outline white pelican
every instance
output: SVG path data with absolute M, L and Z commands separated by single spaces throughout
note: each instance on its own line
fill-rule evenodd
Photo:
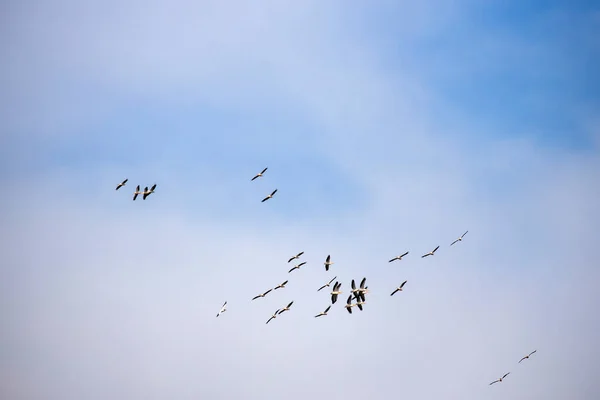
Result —
M 120 187 L 125 186 L 125 185 L 128 180 L 129 179 L 127 179 L 123 180 L 121 183 L 120 182 L 117 186 L 115 190 L 118 190 Z
M 226 312 L 227 308 L 226 310 L 227 300 L 223 305 L 220 310 L 216 316 L 217 317 L 219 317 L 219 315 L 225 312 Z
M 393 296 L 396 292 L 401 291 L 403 291 L 403 287 L 407 282 L 408 281 L 404 281 L 403 283 L 392 292 L 390 296 Z
M 261 172 L 254 176 L 251 180 L 252 181 L 258 178 L 263 176 L 263 174 L 267 171 L 268 167 L 267 167 L 265 168 L 261 171 Z
M 327 313 L 331 307 L 331 305 L 329 306 L 322 312 L 316 315 L 315 318 L 318 317 L 322 316 L 326 316 L 327 314 Z
M 277 316 L 279 311 L 279 309 L 275 311 L 275 312 L 269 319 L 266 323 L 267 325 L 273 318 L 274 320 Z
M 352 314 L 352 310 L 351 308 L 357 304 L 352 304 L 352 295 L 349 295 L 348 300 L 347 298 L 347 302 L 345 306 L 345 307 L 350 314 Z
M 294 266 L 293 268 L 288 271 L 288 273 L 290 273 L 294 270 L 296 269 L 300 269 L 301 266 L 307 263 L 305 262 L 303 262 L 299 264 Z
M 456 240 L 452 242 L 450 246 L 451 246 L 456 243 L 463 240 L 464 236 L 469 232 L 467 231 L 457 239 Z
M 332 278 L 329 282 L 318 289 L 317 291 L 319 291 L 325 288 L 325 287 L 329 287 L 330 285 L 337 277 L 333 277 L 335 278 Z
M 287 306 L 280 310 L 278 314 L 280 314 L 286 311 L 289 311 L 294 301 L 291 301 Z
M 402 258 L 408 254 L 410 253 L 408 251 L 403 254 L 395 257 L 388 261 L 390 262 L 390 263 L 396 260 L 402 260 Z
M 136 190 L 134 192 L 133 200 L 135 201 L 138 195 L 144 193 L 140 191 L 140 185 L 137 185 Z
M 273 197 L 277 191 L 277 189 L 275 189 L 272 193 L 265 197 L 261 202 L 264 202 L 268 200 L 269 199 L 273 198 Z
M 330 266 L 334 264 L 334 263 L 329 260 L 331 259 L 330 255 L 328 255 L 324 264 L 325 266 L 326 271 L 328 271 Z
M 331 299 L 333 305 L 337 300 L 337 297 L 338 295 L 344 293 L 339 290 L 341 286 L 341 283 L 337 282 L 334 285 L 332 292 L 330 293 L 331 295 Z
M 434 254 L 440 246 L 438 245 L 434 250 L 422 256 L 422 258 L 429 256 L 433 256 Z
M 519 363 L 524 360 L 526 359 L 530 359 L 528 358 L 535 353 L 536 353 L 537 350 L 534 350 L 534 351 L 530 353 L 524 357 L 519 361 Z
M 304 251 L 301 252 L 296 255 L 292 257 L 288 260 L 288 263 L 295 259 L 297 259 L 302 255 L 304 254 Z
M 274 289 L 270 289 L 265 292 L 254 297 L 252 300 L 256 300 L 255 299 L 264 297 L 270 292 L 272 292 L 270 291 Z
M 503 376 L 499 379 L 490 383 L 489 385 L 491 385 L 498 382 L 502 382 L 504 378 L 510 374 L 510 372 L 507 373 L 503 375 L 505 376 Z
M 280 288 L 285 288 L 285 286 L 288 282 L 288 280 L 287 280 L 282 283 L 278 285 L 273 289 L 276 290 Z

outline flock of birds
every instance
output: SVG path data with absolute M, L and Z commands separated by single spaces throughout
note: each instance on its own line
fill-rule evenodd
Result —
M 366 301 L 366 295 L 369 291 L 366 285 L 366 277 L 363 277 L 358 286 L 358 288 L 354 279 L 352 279 L 350 293 L 344 306 L 348 313 L 352 315 L 352 308 L 357 307 L 361 312 Z M 344 294 L 341 290 L 342 283 L 336 280 L 338 276 L 335 276 L 325 284 L 316 290 L 318 292 L 333 285 L 330 295 L 331 297 L 331 304 L 323 311 L 314 316 L 316 318 L 326 316 L 333 305 L 337 302 L 338 296 Z M 138 184 L 133 194 L 133 200 L 135 201 L 138 195 L 142 195 L 144 201 L 150 194 L 154 193 L 157 185 L 155 184 L 149 189 L 147 185 L 142 192 Z M 253 301 L 266 296 L 274 290 L 284 289 L 289 280 L 286 280 L 273 288 L 269 289 L 264 292 L 257 295 L 251 299 Z M 294 301 L 290 301 L 285 307 L 277 309 L 266 322 L 267 324 L 286 311 L 290 311 Z M 328 272 L 330 268 L 335 263 L 331 261 L 331 255 L 328 255 L 324 262 L 325 271 Z M 407 251 L 402 254 L 392 258 L 388 262 L 400 261 L 410 253 Z M 393 290 L 390 296 L 402 291 L 407 282 L 406 280 Z M 298 270 L 308 262 L 304 261 L 293 266 L 288 273 Z M 302 251 L 289 258 L 288 263 L 299 259 L 305 253 Z M 218 317 L 227 311 L 227 302 L 226 300 L 216 315 Z M 263 202 L 272 199 L 277 192 L 277 188 L 260 201 Z M 262 177 L 269 168 L 265 168 L 250 180 L 252 181 Z M 450 244 L 450 246 L 462 241 L 468 232 L 468 230 Z M 423 258 L 434 255 L 440 246 L 439 245 L 431 251 L 421 256 Z M 501 382 L 511 373 L 507 372 L 500 378 L 490 383 L 489 385 Z M 530 358 L 537 350 L 534 351 L 520 359 L 518 363 Z M 126 185 L 128 178 L 117 185 L 115 191 Z

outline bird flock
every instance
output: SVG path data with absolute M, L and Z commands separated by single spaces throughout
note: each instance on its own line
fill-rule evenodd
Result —
M 350 291 L 344 307 L 349 314 L 352 314 L 352 308 L 357 307 L 361 312 L 366 302 L 366 295 L 369 291 L 366 285 L 366 277 L 363 277 L 358 286 L 353 278 L 350 283 Z M 332 306 L 337 302 L 338 296 L 344 293 L 341 289 L 342 283 L 337 280 L 337 276 L 335 276 L 326 283 L 317 289 L 317 292 L 331 287 L 330 296 L 331 303 L 321 312 L 315 315 L 314 318 L 327 316 Z M 155 184 L 149 189 L 147 185 L 142 192 L 138 184 L 133 194 L 133 200 L 135 201 L 138 195 L 142 195 L 143 200 L 155 192 L 157 185 Z M 294 301 L 290 301 L 286 306 L 279 308 L 267 319 L 266 324 L 268 324 L 286 311 L 290 311 Z M 270 292 L 280 289 L 284 289 L 289 280 L 285 281 L 253 297 L 251 301 L 266 297 Z M 328 254 L 323 264 L 326 273 L 335 264 L 331 259 L 331 255 Z M 391 292 L 390 296 L 394 296 L 397 292 L 403 292 L 407 281 L 405 280 Z M 299 261 L 304 254 L 304 250 L 288 258 L 288 264 L 295 260 Z M 268 168 L 268 166 L 251 178 L 251 182 L 263 177 Z M 388 262 L 400 261 L 410 253 L 407 251 L 402 254 L 392 258 Z M 225 301 L 216 315 L 218 317 L 227 311 L 228 302 Z M 302 261 L 292 267 L 288 273 L 298 270 L 308 262 Z M 431 251 L 422 255 L 421 258 L 425 258 L 430 256 L 434 256 L 440 245 L 438 245 Z M 261 200 L 262 203 L 273 198 L 277 191 L 275 188 L 273 191 Z M 511 373 L 507 372 L 501 377 L 488 384 L 491 385 L 501 382 Z M 459 242 L 462 242 L 468 231 L 468 230 L 450 244 L 452 246 Z M 528 359 L 538 351 L 536 349 L 519 360 L 519 364 L 523 361 Z M 115 191 L 126 185 L 129 179 L 125 179 L 117 185 Z

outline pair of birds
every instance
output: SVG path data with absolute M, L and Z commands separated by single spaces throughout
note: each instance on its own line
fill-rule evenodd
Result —
M 288 280 L 285 281 L 279 284 L 275 287 L 266 291 L 267 292 L 262 293 L 258 295 L 251 299 L 253 300 L 264 297 L 273 290 L 282 289 L 280 288 L 285 288 L 285 286 L 288 282 Z
M 289 311 L 294 301 L 291 301 L 288 305 L 281 309 L 276 310 L 272 316 L 267 320 L 266 324 L 268 324 L 271 320 L 276 318 L 279 315 L 286 311 Z
M 268 167 L 266 167 L 260 172 L 254 176 L 251 180 L 252 181 L 256 180 L 258 178 L 262 177 L 265 172 L 267 171 Z M 273 197 L 277 191 L 277 189 L 275 189 L 272 193 L 266 196 L 261 202 L 264 202 L 272 198 L 274 198 Z
M 140 189 L 140 185 L 137 185 L 136 189 L 134 193 L 133 200 L 135 201 L 138 195 L 142 194 L 144 200 L 151 194 L 155 191 L 157 184 L 154 184 L 149 190 L 147 186 L 146 186 L 142 192 Z M 115 189 L 115 190 L 119 190 L 121 187 L 125 186 L 128 181 L 128 178 L 119 183 Z
M 501 382 L 511 373 L 509 372 L 505 374 L 500 378 L 494 381 L 489 384 L 490 385 L 500 382 Z M 531 358 L 529 357 L 538 351 L 536 350 L 535 350 L 532 352 L 520 359 L 518 363 L 521 363 L 523 360 Z

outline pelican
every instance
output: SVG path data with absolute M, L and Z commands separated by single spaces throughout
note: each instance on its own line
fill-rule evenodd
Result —
M 267 171 L 268 167 L 267 167 L 265 168 L 261 171 L 261 172 L 254 176 L 251 180 L 252 181 L 258 178 L 263 176 L 263 174 Z
M 275 311 L 275 312 L 269 319 L 266 323 L 267 325 L 273 318 L 274 320 L 277 316 L 279 311 L 280 311 L 279 309 Z
M 157 185 L 155 183 L 151 188 L 149 191 L 147 187 L 146 187 L 143 194 L 143 200 L 145 200 L 150 194 L 154 193 L 154 191 Z
M 138 195 L 144 193 L 140 191 L 140 185 L 137 185 L 136 190 L 134 192 L 133 200 L 135 201 Z
M 438 245 L 434 250 L 422 256 L 422 258 L 429 256 L 433 256 L 434 254 L 440 246 Z
M 252 300 L 256 300 L 255 299 L 264 297 L 270 292 L 272 292 L 270 291 L 274 289 L 270 289 L 265 292 L 254 297 Z
M 522 361 L 526 359 L 530 359 L 528 358 L 535 353 L 536 353 L 537 350 L 534 350 L 534 351 L 523 357 L 519 362 L 520 364 L 521 362 Z
M 491 385 L 498 382 L 502 382 L 504 378 L 510 374 L 510 372 L 507 373 L 503 375 L 505 376 L 503 376 L 499 379 L 490 383 L 489 385 Z
M 276 290 L 280 288 L 285 288 L 285 286 L 288 282 L 288 280 L 287 280 L 282 283 L 278 285 L 273 289 Z
M 329 260 L 331 259 L 330 255 L 328 255 L 324 264 L 325 266 L 326 271 L 328 271 L 330 266 L 334 264 L 334 263 Z
M 390 262 L 390 263 L 396 260 L 402 260 L 402 258 L 408 254 L 410 253 L 408 251 L 403 254 L 395 257 L 388 261 Z
M 341 286 L 341 283 L 337 282 L 334 285 L 332 292 L 330 293 L 331 295 L 331 299 L 333 305 L 337 300 L 337 297 L 338 295 L 344 293 L 339 290 Z
M 277 189 L 275 189 L 272 193 L 265 197 L 261 202 L 264 202 L 268 200 L 269 199 L 273 198 L 273 197 L 277 191 Z
M 331 307 L 331 305 L 329 306 L 322 312 L 316 315 L 315 318 L 318 317 L 322 316 L 326 316 L 327 314 L 327 313 Z
M 220 314 L 224 313 L 227 309 L 226 310 L 227 300 L 223 305 L 220 310 L 216 316 L 217 317 L 219 317 Z
M 293 268 L 288 271 L 288 273 L 290 273 L 294 270 L 296 269 L 300 269 L 301 266 L 307 263 L 305 262 L 303 262 L 299 264 L 294 266 Z
M 329 287 L 330 285 L 337 277 L 333 277 L 335 278 L 332 278 L 329 282 L 318 289 L 317 291 L 319 291 L 325 288 L 325 287 Z
M 401 291 L 403 291 L 403 287 L 407 282 L 408 281 L 404 281 L 403 283 L 392 292 L 390 296 L 393 296 L 396 292 Z
M 456 240 L 452 242 L 450 246 L 451 246 L 456 243 L 460 241 L 463 241 L 461 240 L 465 237 L 464 236 L 469 232 L 467 231 L 457 239 Z
M 352 310 L 351 308 L 357 304 L 352 304 L 352 295 L 349 295 L 348 300 L 347 298 L 347 302 L 345 306 L 345 307 L 350 314 L 352 314 Z
M 302 255 L 304 254 L 304 251 L 301 252 L 296 255 L 292 257 L 288 260 L 288 263 L 295 259 L 297 259 Z
M 291 301 L 287 306 L 280 310 L 278 314 L 281 314 L 286 311 L 289 311 L 294 301 Z
M 117 186 L 115 190 L 118 190 L 120 187 L 125 186 L 125 185 L 128 180 L 129 179 L 127 179 L 123 180 L 121 183 L 120 182 Z

